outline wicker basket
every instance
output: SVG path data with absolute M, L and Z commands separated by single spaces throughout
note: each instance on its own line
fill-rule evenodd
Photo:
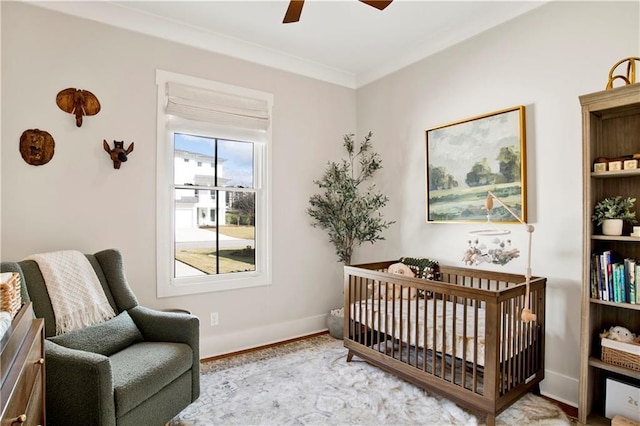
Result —
M 0 310 L 9 312 L 12 318 L 15 317 L 21 306 L 21 296 L 20 275 L 17 273 L 2 273 L 0 277 Z
M 640 356 L 635 354 L 616 349 L 602 345 L 602 361 L 606 363 L 630 369 L 636 371 L 640 371 Z

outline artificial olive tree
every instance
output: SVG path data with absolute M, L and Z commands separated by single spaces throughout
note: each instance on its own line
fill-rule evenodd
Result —
M 334 245 L 339 261 L 347 265 L 351 263 L 354 248 L 365 242 L 373 243 L 384 238 L 381 232 L 396 222 L 384 220 L 380 211 L 388 202 L 388 197 L 375 190 L 375 184 L 364 185 L 382 167 L 379 155 L 372 151 L 371 134 L 370 131 L 356 150 L 353 134 L 344 135 L 344 144 L 348 157 L 338 162 L 329 162 L 322 179 L 314 181 L 322 192 L 312 196 L 309 201 L 311 206 L 306 210 L 313 220 L 312 226 L 321 228 L 327 231 L 330 241 Z

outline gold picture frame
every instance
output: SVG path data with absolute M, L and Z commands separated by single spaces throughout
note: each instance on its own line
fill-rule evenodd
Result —
M 426 130 L 426 222 L 478 222 L 487 220 L 485 201 L 489 190 L 498 196 L 525 222 L 527 221 L 526 150 L 525 123 L 525 107 L 521 105 L 443 125 Z M 517 221 L 502 207 L 497 207 L 491 211 L 491 221 L 508 223 Z

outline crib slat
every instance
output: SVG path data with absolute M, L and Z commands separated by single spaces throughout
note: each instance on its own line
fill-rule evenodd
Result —
M 528 328 L 527 341 L 528 348 L 534 347 L 535 349 L 537 340 L 536 339 L 535 331 L 537 328 L 537 322 L 538 321 L 527 323 Z M 536 371 L 537 367 L 535 361 L 536 356 L 535 352 L 530 349 L 527 352 L 528 357 L 527 358 L 528 363 L 527 364 L 528 367 L 527 376 L 528 377 Z M 530 305 L 532 312 L 537 313 L 536 295 L 536 291 L 530 291 Z
M 538 295 L 537 291 L 532 290 L 530 293 L 530 303 L 532 312 L 536 313 L 538 319 L 534 322 L 529 323 L 529 340 L 531 349 L 528 351 L 529 355 L 529 371 L 528 376 L 534 373 L 538 370 L 539 366 L 537 363 L 538 354 L 537 352 L 539 345 L 537 330 L 538 330 L 538 322 L 541 318 L 539 310 L 539 306 L 537 302 Z
M 384 340 L 384 351 L 386 354 L 386 343 L 387 339 L 383 338 L 385 331 L 385 325 L 383 322 L 381 307 L 381 299 L 379 296 L 375 301 L 377 304 L 377 323 L 378 327 L 376 327 L 377 331 L 377 350 L 381 352 L 381 341 Z M 378 294 L 380 294 L 380 281 L 374 281 L 374 285 L 378 285 Z
M 505 387 L 505 393 L 516 384 L 517 365 L 517 361 L 515 357 L 517 353 L 516 350 L 516 336 L 515 332 L 517 325 L 516 318 L 518 314 L 518 307 L 517 298 L 509 299 L 510 310 L 511 314 L 508 319 L 509 321 L 509 326 L 508 330 L 509 334 L 507 343 L 508 347 L 509 365 L 507 385 Z
M 437 319 L 436 310 L 437 312 L 438 293 L 433 292 L 433 304 L 431 326 L 430 328 L 432 333 L 431 360 L 431 366 L 432 374 L 436 376 L 436 369 L 437 363 L 436 352 L 437 344 L 436 337 Z
M 508 302 L 509 310 L 508 323 L 506 344 L 507 348 L 507 376 L 505 382 L 505 393 L 513 384 L 513 376 L 514 372 L 513 357 L 513 345 L 514 341 L 513 336 L 513 329 L 514 325 L 513 320 L 515 316 L 515 306 L 514 308 L 515 300 L 511 298 Z
M 518 382 L 518 356 L 517 345 L 518 339 L 517 333 L 518 323 L 517 319 L 519 312 L 519 298 L 517 297 L 510 300 L 513 307 L 512 311 L 512 315 L 510 318 L 511 337 L 510 341 L 511 355 L 510 359 L 511 365 L 511 370 L 509 375 L 510 379 L 509 386 L 505 390 L 505 392 L 514 387 Z
M 446 356 L 444 355 L 446 346 L 446 340 L 447 332 L 445 324 L 446 310 L 446 301 L 445 294 L 441 294 L 442 300 L 441 298 L 442 306 L 442 313 L 443 311 L 441 322 L 442 331 L 440 336 L 441 338 L 441 347 L 443 352 L 440 361 L 440 377 L 444 379 L 445 378 L 446 360 Z
M 415 306 L 415 318 L 416 324 L 414 324 L 415 330 L 414 340 L 415 344 L 414 356 L 415 362 L 415 367 L 418 367 L 419 355 L 419 316 L 418 318 L 419 312 L 419 303 L 420 299 L 417 294 L 414 300 Z
M 500 366 L 500 371 L 499 373 L 502 378 L 507 374 L 505 373 L 507 356 L 506 349 L 506 340 L 508 324 L 507 317 L 508 319 L 508 306 L 505 302 L 501 302 L 499 311 L 500 313 L 500 338 L 498 348 L 499 352 Z M 499 392 L 501 395 L 504 391 L 504 379 L 501 379 L 500 382 Z
M 467 298 L 462 298 L 462 305 L 464 306 L 463 317 L 463 334 L 462 351 L 463 355 L 462 359 L 461 380 L 461 386 L 466 388 L 467 372 L 467 346 L 468 348 L 467 339 L 468 312 L 467 305 Z
M 396 317 L 396 309 L 395 305 L 389 306 L 389 299 L 385 298 L 384 301 L 384 306 L 385 320 L 384 322 L 386 326 L 387 334 L 391 333 L 392 338 L 393 340 L 391 346 L 391 357 L 394 358 L 395 356 L 395 331 L 396 325 L 394 320 L 392 319 Z M 390 308 L 391 310 L 391 321 L 389 321 L 389 314 L 388 314 Z M 385 283 L 386 287 L 387 285 L 386 291 L 389 291 L 389 283 Z M 388 323 L 391 322 L 391 324 Z
M 349 292 L 352 303 L 353 302 L 357 301 L 356 297 L 357 283 L 359 279 L 359 277 L 353 276 L 351 276 L 350 283 L 350 287 Z M 357 335 L 356 337 L 355 332 L 356 322 L 354 321 L 350 323 L 350 329 L 349 334 L 353 339 L 357 339 Z M 360 309 L 359 314 L 361 315 L 361 311 Z M 360 317 L 360 321 L 361 320 L 361 316 Z
M 391 321 L 391 330 L 392 336 L 396 336 L 396 327 L 397 327 L 396 323 L 395 318 L 397 318 L 396 313 L 397 309 L 395 303 L 391 303 L 392 308 L 391 309 L 393 313 L 391 316 L 392 320 Z M 394 285 L 391 291 L 392 296 L 391 296 L 394 301 L 396 297 L 396 289 Z M 398 353 L 398 358 L 402 357 L 402 347 L 400 347 L 396 350 Z M 391 348 L 392 355 L 396 347 L 394 338 L 394 344 Z M 387 283 L 388 286 L 392 283 Z
M 517 328 L 516 333 L 517 336 L 516 347 L 518 369 L 517 372 L 517 379 L 516 383 L 522 383 L 526 378 L 525 374 L 524 361 L 524 348 L 523 333 L 524 331 L 523 322 L 516 319 L 516 324 Z M 516 299 L 518 307 L 516 317 L 517 315 L 518 319 L 521 314 L 523 307 L 523 303 L 524 301 L 522 297 L 517 297 Z
M 370 297 L 370 293 L 374 290 L 374 283 L 369 279 L 362 277 L 363 278 L 358 287 L 358 304 L 364 310 L 360 315 L 360 322 L 357 326 L 356 332 L 360 335 L 360 343 L 368 347 L 372 345 L 373 333 L 373 323 L 374 319 L 371 311 L 374 304 L 374 300 Z
M 440 319 L 436 318 L 436 321 L 440 321 L 434 326 L 443 329 L 439 336 L 440 340 L 438 343 L 439 347 L 441 347 L 443 351 L 446 346 L 446 342 L 448 331 L 445 325 L 446 311 L 446 298 L 444 294 L 440 293 L 439 303 L 439 307 L 441 314 Z M 438 375 L 443 378 L 445 374 L 445 360 L 443 359 L 445 355 L 441 352 L 436 351 L 436 355 L 435 359 L 439 360 L 439 366 Z M 440 359 L 437 355 L 441 355 Z
M 514 314 L 514 310 L 513 305 L 514 301 L 511 299 L 506 302 L 508 312 L 508 316 L 506 317 L 507 325 L 505 340 L 506 353 L 505 364 L 506 365 L 505 374 L 503 393 L 509 389 L 511 385 L 511 380 L 513 375 L 512 370 L 512 330 L 513 324 L 511 319 Z
M 427 334 L 428 327 L 428 301 L 429 303 L 428 297 L 433 297 L 427 295 L 425 291 L 425 304 L 423 314 L 423 330 L 424 342 L 422 350 L 423 363 L 422 367 L 422 371 L 427 372 L 428 340 L 428 332 Z
M 404 330 L 403 311 L 403 305 L 401 302 L 399 305 L 399 319 L 400 317 L 399 326 L 399 337 L 400 335 L 399 344 L 399 360 L 402 361 L 403 353 L 403 348 L 404 344 L 403 339 L 404 333 L 403 335 Z M 393 300 L 396 300 L 396 298 L 401 298 L 401 293 L 399 296 L 396 292 L 396 286 L 397 285 L 393 284 Z
M 360 305 L 363 311 L 361 315 L 361 321 L 356 330 L 363 345 L 369 346 L 368 334 L 369 328 L 371 324 L 370 313 L 370 300 L 368 297 L 368 287 L 367 289 L 368 281 L 366 278 L 361 278 L 361 279 L 358 285 L 358 293 L 357 297 L 360 301 Z
M 474 299 L 474 307 L 473 305 L 474 313 L 474 317 L 473 321 L 474 327 L 474 334 L 473 339 L 474 343 L 473 360 L 473 372 L 472 389 L 474 393 L 478 393 L 478 330 L 478 317 L 479 301 Z
M 452 306 L 451 304 L 452 314 L 452 323 L 451 338 L 452 342 L 451 355 L 451 382 L 454 383 L 455 379 L 457 347 L 457 326 L 457 311 L 456 306 L 457 298 L 454 294 L 451 297 Z

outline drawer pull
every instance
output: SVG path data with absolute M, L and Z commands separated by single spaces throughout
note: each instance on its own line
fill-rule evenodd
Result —
M 35 362 L 38 364 L 43 365 L 44 363 L 44 358 L 39 358 L 41 359 L 37 359 L 39 360 Z
M 13 423 L 17 423 L 21 424 L 26 423 L 27 419 L 27 418 L 26 414 L 20 414 L 16 419 L 12 421 L 12 425 Z

